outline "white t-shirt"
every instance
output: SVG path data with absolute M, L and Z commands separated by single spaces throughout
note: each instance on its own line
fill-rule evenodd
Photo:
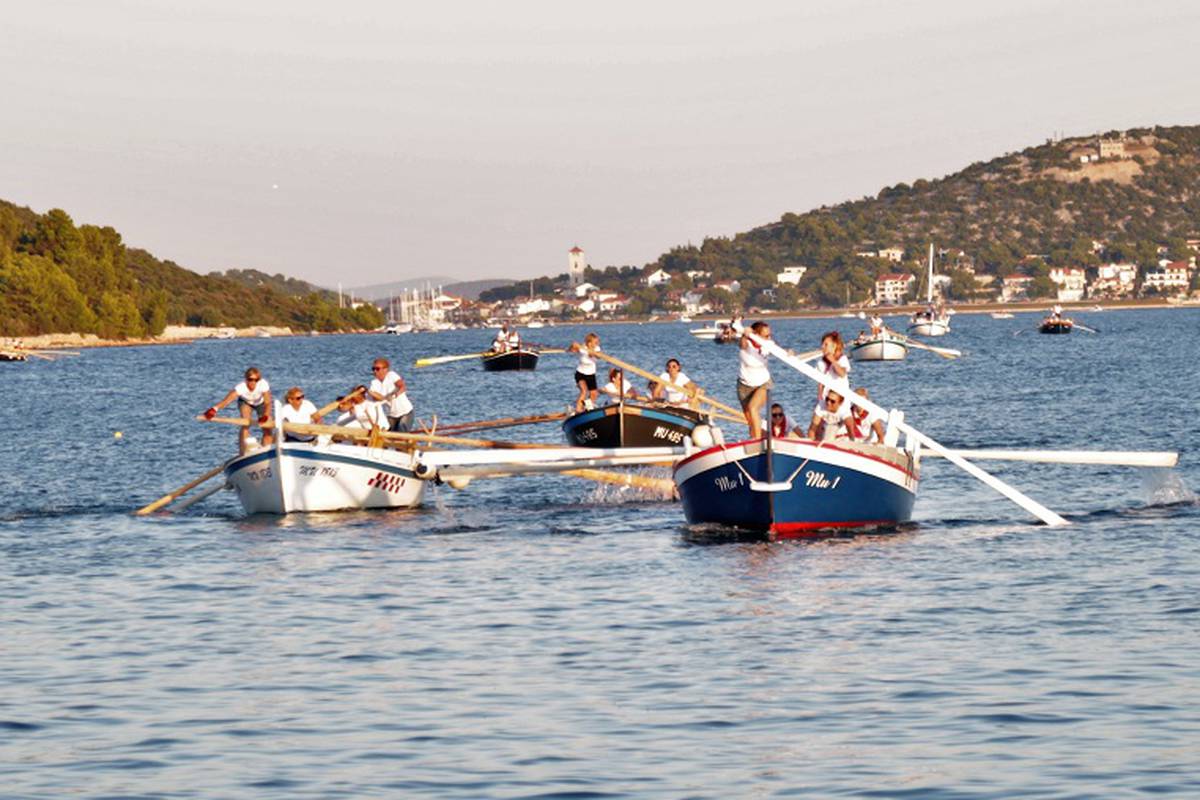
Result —
M 580 374 L 585 375 L 596 375 L 596 360 L 589 354 L 587 346 L 580 350 L 579 361 L 576 371 Z M 591 350 L 600 351 L 600 347 L 597 345 Z
M 313 424 L 312 417 L 318 410 L 311 401 L 303 399 L 298 410 L 288 402 L 282 403 L 277 418 L 279 424 L 286 422 L 306 424 Z M 308 439 L 316 438 L 314 436 L 306 434 L 290 433 L 294 437 Z
M 864 442 L 868 442 L 875 438 L 874 427 L 874 422 L 879 421 L 883 421 L 882 418 L 872 412 L 867 412 L 866 416 L 859 420 L 856 415 L 852 424 L 856 425 L 858 433 L 857 441 Z
M 688 396 L 682 389 L 673 387 L 682 387 L 690 384 L 690 380 L 682 370 L 675 376 L 674 385 L 672 387 L 672 379 L 669 372 L 660 373 L 659 381 L 665 392 L 666 401 L 671 404 L 682 404 L 687 402 Z
M 353 428 L 369 428 L 373 425 L 380 427 L 388 427 L 387 416 L 384 412 L 383 404 L 367 400 L 354 406 L 351 410 L 343 413 L 336 419 L 335 424 Z
M 823 441 L 829 441 L 838 438 L 846 438 L 847 434 L 843 425 L 850 416 L 850 411 L 848 405 L 844 400 L 835 412 L 826 409 L 822 400 L 814 409 L 813 415 L 824 423 L 823 428 L 819 435 Z
M 629 395 L 634 392 L 633 388 L 625 378 L 621 376 L 620 380 L 622 385 L 620 388 L 615 381 L 610 381 L 603 387 L 602 392 L 606 395 L 610 402 L 616 402 L 620 397 Z
M 833 380 L 843 384 L 843 388 L 848 388 L 849 384 L 850 361 L 844 353 L 835 363 L 844 369 L 846 373 L 844 377 L 839 376 L 834 370 L 834 365 L 829 362 L 823 357 L 816 362 L 816 368 L 824 374 L 828 376 Z M 828 390 L 823 384 L 818 384 L 818 395 L 822 405 L 826 394 Z M 845 397 L 848 392 L 842 390 L 840 393 Z M 844 401 L 843 408 L 847 405 Z
M 255 388 L 252 392 L 245 381 L 238 383 L 234 390 L 238 398 L 253 406 L 257 406 L 261 404 L 266 393 L 270 391 L 270 387 L 266 379 L 260 378 L 256 384 Z
M 390 370 L 382 381 L 377 378 L 373 379 L 369 389 L 385 398 L 384 403 L 389 417 L 401 417 L 413 410 L 413 406 L 407 397 L 406 392 L 401 392 L 390 398 L 400 380 L 400 375 Z
M 496 336 L 492 344 L 492 349 L 497 352 L 503 352 L 507 350 L 508 345 L 507 334 L 503 331 L 499 331 Z
M 747 386 L 754 387 L 765 385 L 771 378 L 767 363 L 768 356 L 755 344 L 747 338 L 739 350 L 739 382 Z
M 514 350 L 520 348 L 520 335 L 517 331 L 513 331 L 508 334 L 507 340 L 509 348 Z

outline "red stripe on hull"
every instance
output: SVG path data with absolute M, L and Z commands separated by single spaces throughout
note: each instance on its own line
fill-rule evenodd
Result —
M 809 538 L 817 538 L 822 530 L 839 529 L 848 529 L 893 526 L 897 524 L 897 520 L 861 520 L 842 522 L 807 522 L 773 523 L 768 531 L 773 539 Z

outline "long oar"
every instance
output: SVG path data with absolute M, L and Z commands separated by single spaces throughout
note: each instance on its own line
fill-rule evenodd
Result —
M 982 460 L 1000 460 L 1045 463 L 1093 465 L 1110 465 L 1153 468 L 1170 468 L 1177 465 L 1179 453 L 1170 451 L 1133 451 L 1029 450 L 975 449 L 955 449 L 949 451 L 961 457 Z M 931 450 L 928 455 L 941 457 L 941 453 Z
M 942 348 L 929 345 L 902 334 L 891 332 L 892 335 L 898 338 L 909 346 L 918 349 L 928 351 L 947 359 L 955 359 L 962 356 L 961 351 L 948 348 Z
M 1022 507 L 1047 524 L 1052 526 L 1069 524 L 1064 518 L 964 459 L 906 422 L 900 422 L 898 426 L 900 430 L 917 439 L 921 444 L 949 460 L 957 466 Z M 845 391 L 845 386 L 836 382 L 806 363 L 793 357 L 772 341 L 760 338 L 747 329 L 744 334 L 766 351 L 788 365 L 828 388 L 841 393 Z M 872 412 L 885 419 L 890 416 L 882 407 L 854 392 L 847 392 L 846 397 L 851 403 Z
M 560 474 L 599 482 L 616 484 L 623 486 L 650 490 L 674 496 L 676 492 L 674 480 L 645 476 L 622 472 L 612 472 L 603 470 L 586 468 L 565 471 Z
M 341 401 L 335 400 L 320 408 L 316 413 L 317 417 L 320 418 L 336 409 Z M 343 397 L 343 401 L 348 398 L 352 398 L 364 393 L 366 389 L 355 389 Z
M 469 431 L 504 428 L 562 420 L 572 415 L 573 412 L 557 412 L 521 417 L 515 417 L 459 423 L 451 425 L 444 425 L 439 429 L 444 433 L 461 433 Z
M 147 515 L 166 505 L 187 492 L 212 478 L 223 471 L 224 463 L 151 503 L 137 510 L 135 515 Z
M 449 356 L 431 357 L 418 359 L 415 363 L 415 367 L 420 367 L 436 365 L 455 361 L 479 358 L 492 354 L 497 351 L 488 350 L 482 352 L 467 354 Z
M 427 434 L 418 434 L 384 431 L 379 434 L 384 440 L 414 444 L 419 442 L 474 447 L 490 449 L 538 449 L 557 448 L 561 445 L 524 443 L 442 436 Z M 284 422 L 284 430 L 307 435 L 318 435 L 327 434 L 346 438 L 368 440 L 372 432 L 366 429 L 332 425 Z M 206 421 L 245 427 L 249 424 L 246 419 L 229 417 L 216 417 L 208 421 L 202 415 L 195 417 L 197 421 Z M 267 429 L 276 427 L 274 419 L 260 426 Z
M 1079 323 L 1073 323 L 1073 327 L 1078 328 L 1087 332 L 1095 334 L 1099 333 L 1098 329 L 1094 329 Z

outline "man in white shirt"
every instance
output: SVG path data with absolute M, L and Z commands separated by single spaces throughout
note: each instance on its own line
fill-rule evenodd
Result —
M 316 440 L 316 435 L 295 433 L 286 431 L 283 427 L 283 423 L 319 424 L 318 410 L 312 402 L 307 400 L 302 390 L 298 387 L 290 387 L 285 395 L 286 403 L 281 406 L 277 420 L 283 433 L 285 442 L 312 442 Z
M 493 341 L 492 346 L 493 351 L 499 353 L 507 352 L 509 348 L 509 343 L 510 335 L 507 323 L 503 323 L 500 329 L 497 333 Z
M 248 450 L 249 425 L 256 419 L 261 426 L 270 420 L 272 401 L 269 383 L 263 379 L 257 367 L 249 367 L 244 374 L 244 380 L 240 382 L 219 402 L 205 411 L 204 415 L 206 419 L 212 420 L 221 409 L 236 399 L 240 416 L 247 423 L 239 429 L 239 454 L 244 455 Z M 264 446 L 273 443 L 269 429 L 262 429 L 262 442 Z
M 831 390 L 826 393 L 823 403 L 818 403 L 814 410 L 812 419 L 808 431 L 808 438 L 820 441 L 831 441 L 838 438 L 850 438 L 849 426 L 850 412 L 841 395 L 835 391 Z
M 666 371 L 660 374 L 658 381 L 653 384 L 652 395 L 655 399 L 664 399 L 670 405 L 682 406 L 688 404 L 688 395 L 683 388 L 691 384 L 690 378 L 682 372 L 680 362 L 673 358 L 666 361 Z
M 406 394 L 406 385 L 402 377 L 390 369 L 390 362 L 384 358 L 376 358 L 372 365 L 374 376 L 368 390 L 368 396 L 373 400 L 383 403 L 389 423 L 388 429 L 397 432 L 406 432 L 410 430 L 413 418 L 413 406 Z
M 605 401 L 609 404 L 617 403 L 624 398 L 638 399 L 638 395 L 632 386 L 625 378 L 621 370 L 617 368 L 612 368 L 609 373 L 609 382 L 602 388 L 601 392 L 604 396 Z

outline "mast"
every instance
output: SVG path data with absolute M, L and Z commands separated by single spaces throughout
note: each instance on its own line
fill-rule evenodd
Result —
M 928 272 L 927 285 L 927 303 L 932 303 L 932 291 L 933 269 L 934 247 L 932 241 L 929 246 Z

